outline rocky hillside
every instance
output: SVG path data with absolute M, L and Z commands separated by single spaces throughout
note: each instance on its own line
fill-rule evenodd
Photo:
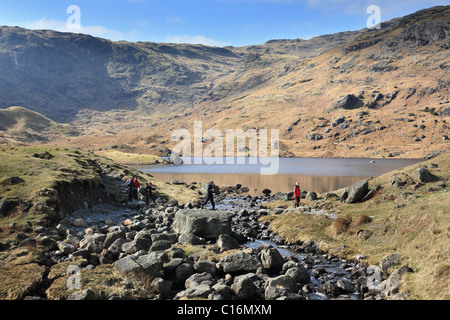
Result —
M 170 134 L 179 127 L 191 129 L 195 120 L 203 120 L 203 128 L 275 128 L 280 129 L 282 156 L 302 156 L 425 157 L 447 149 L 448 127 L 445 120 L 449 114 L 450 84 L 448 78 L 450 40 L 449 36 L 450 6 L 429 8 L 408 16 L 383 23 L 381 30 L 363 30 L 326 35 L 306 40 L 273 40 L 258 46 L 216 48 L 197 45 L 114 42 L 85 35 L 44 31 L 34 31 L 11 27 L 0 27 L 0 65 L 2 69 L 0 94 L 1 108 L 19 105 L 38 112 L 51 119 L 76 125 L 85 135 L 69 141 L 74 145 L 98 150 L 113 143 L 124 146 L 123 150 L 141 153 L 154 153 L 163 144 L 170 147 Z M 67 136 L 56 142 L 67 142 Z

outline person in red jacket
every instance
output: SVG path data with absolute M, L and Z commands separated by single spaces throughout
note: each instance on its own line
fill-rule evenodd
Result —
M 301 193 L 300 187 L 299 186 L 299 182 L 296 182 L 294 189 L 295 203 L 295 207 L 298 207 L 300 203 Z
M 134 176 L 133 179 L 134 183 L 133 190 L 133 196 L 136 200 L 140 200 L 138 198 L 138 191 L 140 188 L 140 184 L 136 176 Z

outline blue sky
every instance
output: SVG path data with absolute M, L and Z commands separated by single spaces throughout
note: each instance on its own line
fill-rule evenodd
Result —
M 369 5 L 379 5 L 382 21 L 406 15 L 422 9 L 438 5 L 450 5 L 450 0 L 364 0 L 355 1 L 345 0 L 163 0 L 14 0 L 0 0 L 0 25 L 19 26 L 31 29 L 49 29 L 67 32 L 81 32 L 113 40 L 197 43 L 218 46 L 232 45 L 237 46 L 260 44 L 272 39 L 308 39 L 314 36 L 344 31 L 364 29 L 367 25 L 367 20 L 371 14 L 366 12 Z M 67 10 L 70 5 L 76 5 L 80 10 L 80 29 L 68 29 L 67 20 L 76 12 Z

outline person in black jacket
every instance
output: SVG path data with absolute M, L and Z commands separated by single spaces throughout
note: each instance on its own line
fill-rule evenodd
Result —
M 133 176 L 134 177 L 130 178 L 126 181 L 126 185 L 128 188 L 129 193 L 129 197 L 128 199 L 130 203 L 132 201 L 133 193 L 133 189 L 135 185 L 134 180 L 135 177 Z
M 211 201 L 213 211 L 214 209 L 215 211 L 215 205 L 213 193 L 214 191 L 214 182 L 212 181 L 210 182 L 209 183 L 207 189 L 207 196 L 203 202 L 201 206 L 202 209 L 208 202 L 209 201 Z
M 154 190 L 154 189 L 151 182 L 148 182 L 147 187 L 146 185 L 145 190 L 147 197 L 148 204 L 150 204 L 151 201 L 153 201 L 153 203 L 156 203 L 152 196 L 152 190 Z

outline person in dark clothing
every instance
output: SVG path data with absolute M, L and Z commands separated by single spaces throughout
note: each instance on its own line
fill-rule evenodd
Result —
M 128 187 L 129 194 L 127 195 L 129 195 L 128 199 L 131 203 L 133 195 L 133 189 L 135 185 L 134 180 L 135 177 L 131 177 L 133 178 L 129 178 L 126 182 L 126 186 Z
M 146 185 L 145 190 L 147 197 L 148 204 L 150 204 L 152 200 L 154 204 L 155 203 L 156 203 L 152 196 L 152 193 L 153 187 L 151 182 L 148 182 L 147 187 Z
M 201 206 L 202 209 L 208 202 L 209 201 L 210 201 L 212 205 L 212 209 L 215 210 L 215 206 L 214 197 L 213 192 L 214 194 L 214 182 L 212 181 L 208 184 L 207 191 L 207 196 L 203 202 Z
M 301 192 L 299 185 L 299 182 L 296 182 L 294 189 L 295 203 L 295 207 L 299 207 L 300 204 Z

